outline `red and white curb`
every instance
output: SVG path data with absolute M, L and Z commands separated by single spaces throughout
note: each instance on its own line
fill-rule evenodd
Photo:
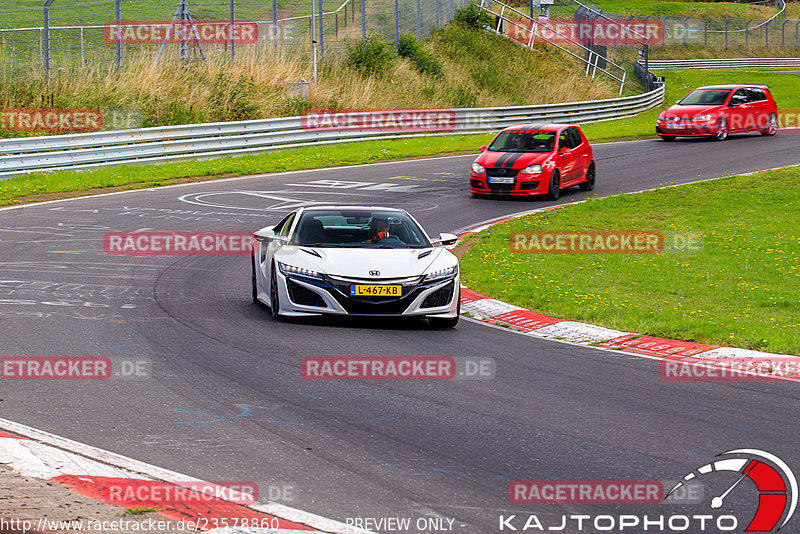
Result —
M 717 361 L 724 359 L 747 358 L 792 358 L 788 355 L 762 352 L 746 349 L 690 342 L 626 332 L 595 325 L 551 317 L 483 295 L 461 284 L 461 312 L 475 319 L 514 330 L 524 335 L 557 340 L 608 350 L 613 350 L 640 357 L 682 359 Z M 543 211 L 561 208 L 583 202 L 576 202 L 526 211 L 475 226 L 459 233 L 459 241 L 501 223 Z M 749 174 L 760 174 L 768 171 L 757 171 Z M 673 187 L 679 184 L 666 186 Z
M 74 492 L 112 505 L 130 509 L 156 508 L 159 514 L 169 519 L 194 523 L 202 530 L 216 534 L 374 534 L 365 530 L 273 502 L 242 506 L 242 494 L 227 488 L 220 488 L 222 497 L 205 495 L 196 499 L 177 498 L 154 501 L 147 498 L 155 494 L 147 488 L 156 488 L 162 492 L 165 486 L 176 488 L 170 495 L 186 495 L 187 490 L 183 483 L 189 486 L 208 488 L 216 485 L 201 480 L 80 443 L 0 418 L 0 462 L 24 476 L 46 480 L 66 486 Z M 235 524 L 236 519 L 240 523 L 270 525 L 279 528 L 236 527 L 213 528 L 217 525 Z M 112 489 L 122 486 L 126 486 L 125 499 L 112 494 Z

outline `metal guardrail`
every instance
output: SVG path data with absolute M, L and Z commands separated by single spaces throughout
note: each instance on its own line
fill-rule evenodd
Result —
M 674 60 L 649 60 L 649 68 L 652 70 L 663 69 L 717 69 L 740 68 L 793 68 L 800 67 L 800 58 L 730 58 L 726 59 L 696 59 Z
M 656 106 L 664 101 L 664 86 L 643 94 L 602 100 L 542 105 L 447 110 L 455 118 L 451 128 L 444 132 L 411 134 L 364 129 L 356 130 L 303 128 L 303 117 L 293 117 L 125 130 L 11 139 L 0 139 L 0 178 L 34 172 L 87 169 L 116 165 L 152 163 L 242 155 L 291 148 L 365 140 L 491 131 L 522 122 L 536 121 L 559 122 L 590 122 L 626 117 Z M 353 116 L 369 116 L 372 112 L 358 112 Z

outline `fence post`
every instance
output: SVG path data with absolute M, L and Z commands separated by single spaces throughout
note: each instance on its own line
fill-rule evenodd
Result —
M 746 22 L 745 29 L 746 47 L 750 46 L 749 45 L 749 25 L 752 19 L 748 19 Z
M 422 39 L 422 21 L 421 4 L 421 0 L 417 0 L 416 7 L 417 12 L 416 21 L 416 33 L 418 41 Z
M 667 38 L 667 23 L 670 17 L 671 16 L 666 16 L 663 20 L 662 25 L 663 23 L 664 38 L 662 41 L 662 47 L 666 48 Z
M 768 20 L 765 25 L 764 27 L 765 39 L 765 48 L 769 48 L 769 37 L 768 39 L 769 31 L 769 25 L 770 21 Z
M 85 65 L 84 44 L 84 28 L 82 25 L 80 28 L 80 42 L 81 62 L 81 66 Z
M 318 31 L 319 51 L 320 61 L 324 61 L 325 54 L 324 37 L 324 15 L 323 0 L 318 0 L 318 6 L 319 10 L 318 17 Z
M 115 53 L 115 62 L 116 68 L 118 71 L 121 67 L 123 53 L 121 23 L 121 0 L 115 0 L 115 16 L 116 20 L 117 30 L 118 39 L 116 39 Z
M 272 26 L 273 48 L 273 52 L 276 56 L 278 52 L 278 25 L 277 4 L 277 0 L 272 0 Z
M 229 39 L 230 45 L 231 63 L 233 63 L 235 59 L 235 42 L 234 38 L 235 18 L 235 0 L 230 0 L 230 4 L 229 8 L 230 12 L 230 32 Z
M 50 7 L 55 0 L 46 0 L 46 1 L 43 7 L 43 22 L 42 43 L 42 47 L 44 59 L 44 68 L 45 80 L 49 82 L 50 68 L 50 26 L 49 28 L 50 20 Z
M 453 20 L 455 16 L 455 9 L 454 0 L 449 0 L 450 4 L 450 20 Z
M 435 25 L 437 29 L 439 28 L 440 24 L 440 0 L 434 0 L 435 2 Z
M 688 25 L 688 21 L 690 17 L 686 17 L 684 20 L 683 25 L 684 26 L 683 31 L 683 45 L 686 46 L 686 39 L 688 31 L 687 27 Z
M 729 19 L 726 18 L 725 23 L 725 49 L 727 52 L 728 48 L 728 29 Z
M 708 46 L 707 38 L 708 36 L 708 28 L 709 20 L 706 18 L 704 22 L 704 47 L 707 48 Z
M 782 25 L 781 28 L 781 47 L 785 49 L 785 26 L 788 21 L 789 20 L 784 20 Z
M 365 42 L 367 38 L 367 25 L 366 4 L 366 0 L 361 0 L 361 13 L 362 37 Z
M 399 0 L 394 0 L 394 11 L 395 33 L 395 48 L 399 47 L 400 30 L 399 29 Z

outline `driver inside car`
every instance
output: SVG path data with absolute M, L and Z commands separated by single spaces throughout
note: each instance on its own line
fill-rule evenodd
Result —
M 370 226 L 370 235 L 372 235 L 371 243 L 376 243 L 386 238 L 390 237 L 389 230 L 389 225 L 388 220 L 384 219 L 372 219 Z

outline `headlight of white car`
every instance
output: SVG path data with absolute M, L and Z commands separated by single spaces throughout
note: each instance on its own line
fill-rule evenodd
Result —
M 473 162 L 471 168 L 473 173 L 481 173 L 485 172 L 485 167 L 480 164 L 476 162 Z
M 709 114 L 703 114 L 705 115 L 700 115 L 693 118 L 694 123 L 695 122 L 706 122 L 710 120 L 712 116 Z
M 320 274 L 315 271 L 299 267 L 297 267 L 278 262 L 279 270 L 285 275 L 293 275 L 305 277 L 310 278 L 321 278 Z
M 428 273 L 425 278 L 425 281 L 437 280 L 442 279 L 453 276 L 458 272 L 458 267 L 459 266 L 455 265 L 448 268 L 442 269 Z
M 521 171 L 522 174 L 541 174 L 542 172 L 542 165 L 538 164 L 528 166 Z

